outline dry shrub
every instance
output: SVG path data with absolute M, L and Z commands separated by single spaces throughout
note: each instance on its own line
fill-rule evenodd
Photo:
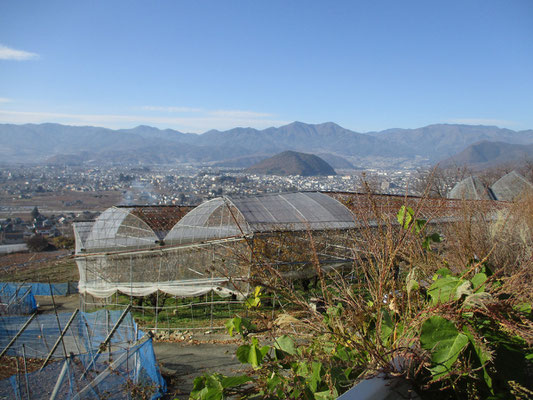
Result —
M 533 247 L 532 235 L 533 231 L 533 196 L 519 202 L 509 203 L 486 201 L 463 201 L 460 208 L 452 218 L 451 222 L 443 225 L 443 231 L 446 237 L 446 258 L 450 264 L 461 269 L 475 261 L 483 261 L 493 270 L 503 269 L 509 274 L 531 259 Z

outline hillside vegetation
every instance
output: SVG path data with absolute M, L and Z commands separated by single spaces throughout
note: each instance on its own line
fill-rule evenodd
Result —
M 335 171 L 329 164 L 319 157 L 315 155 L 302 153 L 291 151 L 286 151 L 259 162 L 245 170 L 245 172 L 258 174 L 275 175 L 298 175 L 303 176 L 336 175 Z

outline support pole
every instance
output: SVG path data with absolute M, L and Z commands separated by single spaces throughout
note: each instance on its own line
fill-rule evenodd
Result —
M 50 400 L 55 400 L 59 392 L 59 390 L 64 379 L 66 372 L 69 370 L 70 356 L 66 358 L 59 376 L 57 380 L 51 395 Z
M 84 398 L 85 394 L 90 390 L 94 388 L 122 364 L 127 361 L 130 353 L 129 351 L 125 351 L 90 383 L 78 392 L 71 400 L 76 400 Z M 150 338 L 150 334 L 146 333 L 138 342 L 136 342 L 132 348 L 135 346 L 141 346 L 144 342 Z M 133 351 L 137 351 L 139 349 L 134 349 Z
M 80 379 L 83 379 L 98 357 L 106 348 L 113 335 L 120 325 L 127 314 L 131 310 L 131 305 L 128 305 L 115 324 L 104 341 L 100 344 L 97 352 L 87 367 L 86 370 Z
M 53 292 L 53 289 L 49 278 L 49 284 L 51 296 L 53 304 L 54 311 L 56 318 L 57 323 L 59 332 L 62 332 L 61 325 L 59 319 L 59 318 L 56 307 L 55 300 Z M 64 356 L 65 360 L 67 356 L 67 353 L 65 345 L 63 341 L 61 341 L 63 349 Z M 60 334 L 60 338 L 62 339 L 62 337 Z
M 47 364 L 55 351 L 59 345 L 59 343 L 63 341 L 63 338 L 77 314 L 78 314 L 79 310 L 80 309 L 76 309 L 71 316 L 65 327 L 61 332 L 60 335 L 56 341 L 44 362 L 39 371 L 42 371 L 43 369 Z
M 26 358 L 25 347 L 24 343 L 22 346 L 23 360 L 24 371 L 26 390 L 26 396 L 28 400 L 30 400 L 30 393 L 28 376 Z
M 13 337 L 6 347 L 4 348 L 0 354 L 0 359 L 3 357 L 10 347 L 14 344 L 17 339 L 24 331 L 26 329 L 37 314 L 37 312 L 33 313 L 35 314 L 32 314 L 22 327 L 20 329 L 17 334 Z

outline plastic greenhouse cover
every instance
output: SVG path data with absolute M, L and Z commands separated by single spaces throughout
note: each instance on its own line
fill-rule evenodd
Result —
M 317 192 L 299 192 L 291 193 L 268 194 L 246 197 L 230 197 L 213 199 L 192 210 L 179 221 L 166 236 L 165 241 L 169 243 L 178 242 L 183 243 L 235 236 L 257 232 L 345 229 L 355 228 L 354 216 L 347 207 L 331 197 Z M 221 222 L 219 226 L 207 226 L 210 219 L 215 212 L 221 212 Z M 235 208 L 242 218 L 238 218 L 229 211 L 230 205 Z M 238 226 L 234 219 L 245 221 Z
M 112 207 L 103 212 L 95 221 L 92 225 L 91 229 L 84 242 L 84 246 L 85 250 L 96 249 L 130 247 L 142 247 L 153 246 L 158 239 L 157 235 L 153 231 L 146 223 L 139 218 L 134 216 L 130 212 L 131 210 L 127 208 L 120 208 Z M 122 234 L 118 232 L 122 228 L 126 228 L 130 230 L 130 234 Z M 129 224 L 134 223 L 134 225 L 126 225 L 126 220 L 130 220 Z M 85 225 L 81 229 L 86 230 Z

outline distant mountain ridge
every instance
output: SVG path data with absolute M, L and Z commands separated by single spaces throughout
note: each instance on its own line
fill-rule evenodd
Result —
M 245 172 L 258 174 L 273 175 L 280 175 L 285 176 L 289 175 L 312 176 L 321 176 L 336 175 L 334 169 L 325 161 L 316 155 L 303 153 L 292 151 L 286 151 L 261 161 L 245 170 Z
M 288 150 L 316 154 L 330 154 L 335 157 L 341 157 L 358 167 L 372 157 L 378 157 L 393 165 L 396 159 L 413 160 L 417 157 L 427 164 L 452 156 L 470 145 L 483 140 L 500 141 L 515 144 L 533 144 L 533 130 L 519 132 L 490 126 L 450 125 L 442 124 L 413 129 L 393 129 L 365 134 L 352 131 L 331 122 L 319 124 L 309 124 L 295 122 L 284 126 L 259 130 L 251 128 L 236 128 L 226 131 L 211 130 L 203 134 L 184 133 L 170 129 L 163 130 L 148 126 L 140 126 L 130 129 L 115 130 L 88 126 L 69 126 L 51 123 L 18 125 L 0 124 L 0 162 L 42 163 L 49 159 L 56 163 L 75 161 L 77 155 L 84 161 L 102 162 L 163 164 L 181 162 L 216 163 L 248 157 L 266 157 Z
M 519 163 L 528 160 L 533 160 L 533 144 L 525 145 L 500 142 L 493 142 L 485 140 L 469 146 L 459 153 L 439 163 L 442 168 L 457 166 L 468 166 L 482 168 L 493 166 L 500 164 L 513 163 Z

